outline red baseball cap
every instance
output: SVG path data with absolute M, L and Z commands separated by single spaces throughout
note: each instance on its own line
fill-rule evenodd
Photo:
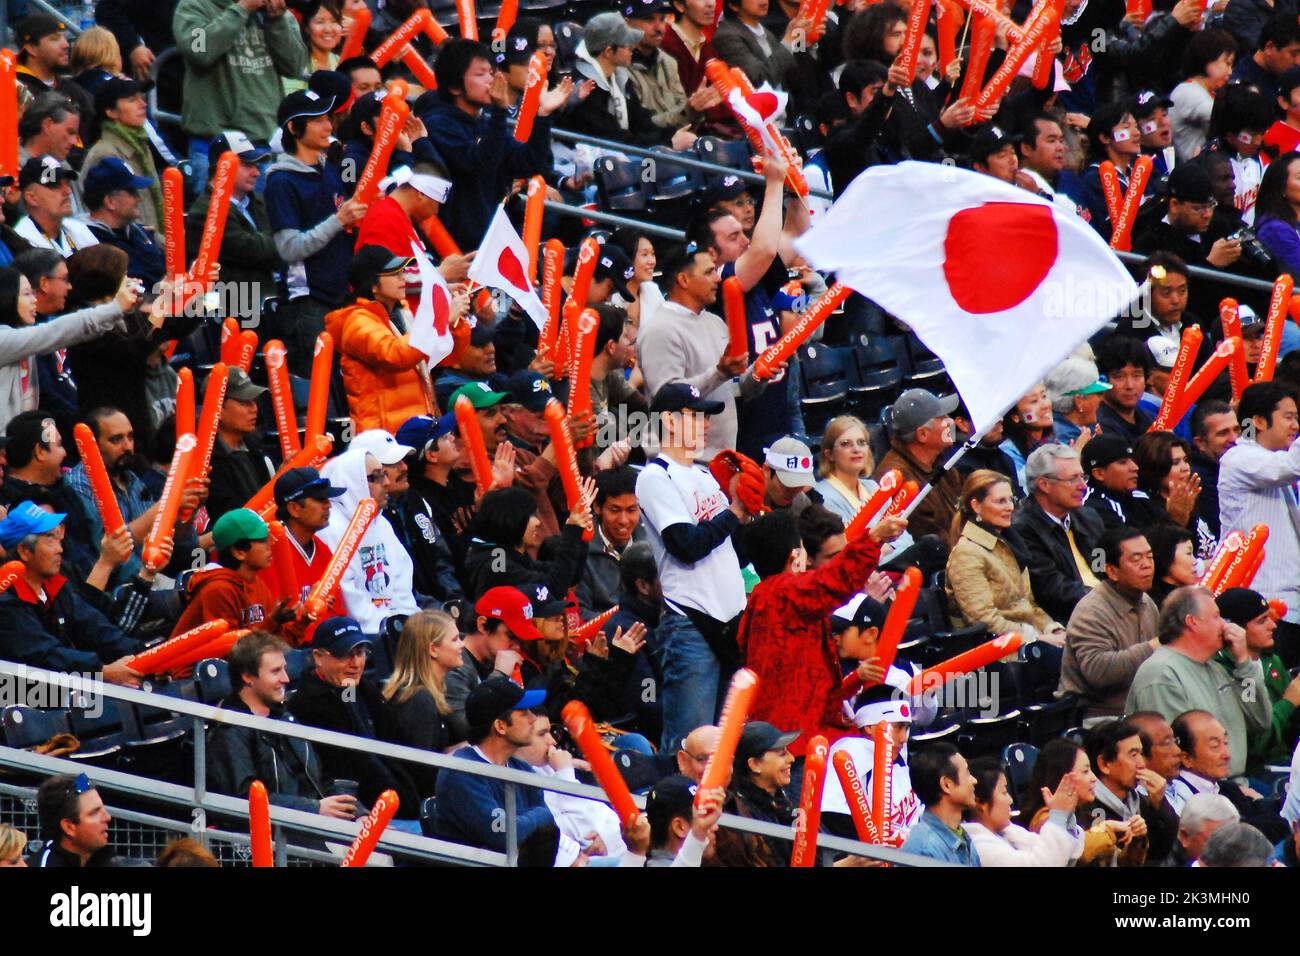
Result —
M 505 623 L 513 636 L 521 640 L 541 640 L 542 636 L 533 622 L 534 613 L 530 596 L 517 588 L 510 586 L 498 586 L 490 589 L 481 596 L 475 605 L 475 612 L 482 616 L 499 619 Z

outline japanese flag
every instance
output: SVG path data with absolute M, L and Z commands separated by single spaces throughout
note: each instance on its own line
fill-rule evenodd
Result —
M 783 92 L 775 91 L 766 82 L 752 93 L 746 94 L 739 88 L 733 88 L 728 99 L 729 105 L 740 119 L 760 136 L 768 155 L 780 155 L 780 147 L 772 137 L 769 125 L 785 110 L 787 95 Z
M 480 245 L 468 272 L 469 279 L 485 287 L 504 290 L 524 309 L 541 330 L 548 320 L 548 313 L 527 278 L 528 253 L 522 239 L 510 224 L 503 206 L 499 206 Z
M 1080 344 L 1116 315 L 1129 309 L 1138 292 L 1133 279 L 1099 235 L 1078 217 L 1029 192 L 985 175 L 944 165 L 911 161 L 869 169 L 857 177 L 817 224 L 795 242 L 796 249 L 818 270 L 836 272 L 836 278 L 905 322 L 942 361 L 970 411 L 974 427 L 982 433 Z
M 428 356 L 430 366 L 435 366 L 453 351 L 454 340 L 450 330 L 451 292 L 442 276 L 427 257 L 418 243 L 412 241 L 411 248 L 419 274 L 421 291 L 418 306 L 413 319 L 410 341 L 411 345 Z

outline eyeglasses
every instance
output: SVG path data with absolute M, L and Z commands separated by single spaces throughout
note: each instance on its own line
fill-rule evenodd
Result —
M 842 439 L 835 442 L 835 447 L 840 448 L 864 448 L 869 447 L 870 441 L 864 438 L 855 440 L 851 439 Z
M 706 764 L 712 758 L 713 754 L 696 755 L 691 753 L 683 748 L 680 752 L 685 755 L 691 760 L 701 764 Z
M 1049 480 L 1074 485 L 1085 485 L 1087 480 L 1085 475 L 1080 474 L 1075 476 L 1042 476 Z
M 1193 211 L 1199 213 L 1212 212 L 1218 205 L 1217 200 L 1212 199 L 1206 202 L 1187 203 L 1186 205 Z

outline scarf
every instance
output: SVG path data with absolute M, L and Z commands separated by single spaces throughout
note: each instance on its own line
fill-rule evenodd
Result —
M 164 209 L 163 196 L 159 176 L 154 162 L 150 140 L 146 128 L 129 127 L 118 122 L 105 120 L 102 131 L 112 133 L 127 144 L 131 150 L 140 175 L 150 178 L 149 192 L 158 213 L 158 235 L 162 236 L 165 231 Z

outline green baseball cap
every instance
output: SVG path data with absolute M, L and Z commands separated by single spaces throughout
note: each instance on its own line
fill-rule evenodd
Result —
M 451 395 L 448 407 L 454 409 L 457 398 L 462 395 L 466 396 L 476 410 L 493 407 L 509 397 L 507 393 L 495 391 L 485 382 L 470 382 L 460 387 Z
M 240 541 L 254 541 L 266 539 L 269 535 L 269 529 L 265 521 L 256 512 L 242 508 L 229 511 L 216 521 L 212 529 L 213 541 L 218 550 L 223 551 Z

